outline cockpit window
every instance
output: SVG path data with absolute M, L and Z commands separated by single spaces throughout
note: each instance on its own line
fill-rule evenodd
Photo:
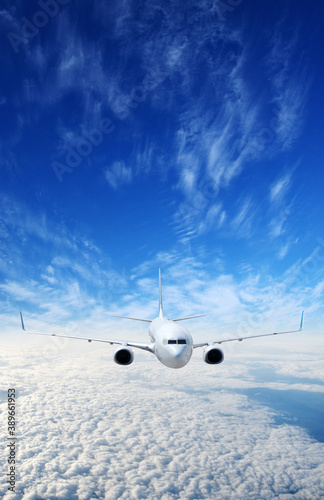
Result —
M 170 340 L 169 338 L 168 343 L 169 344 L 175 344 L 178 342 L 175 340 Z
M 178 339 L 178 344 L 186 344 L 186 340 L 184 339 Z
M 169 339 L 168 342 L 168 344 L 187 344 L 187 343 L 186 339 L 177 339 L 179 340 L 173 339 Z

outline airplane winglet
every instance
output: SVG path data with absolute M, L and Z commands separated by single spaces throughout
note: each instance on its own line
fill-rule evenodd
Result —
M 22 313 L 20 311 L 21 324 L 23 332 L 24 331 L 26 331 L 24 324 Z
M 302 312 L 300 326 L 299 331 L 302 331 L 303 329 L 304 312 L 303 310 Z

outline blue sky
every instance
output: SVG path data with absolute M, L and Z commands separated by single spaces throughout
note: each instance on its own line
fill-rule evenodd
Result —
M 131 1 L 115 2 L 68 2 L 3 2 L 0 13 L 2 74 L 0 86 L 1 231 L 0 294 L 4 332 L 16 330 L 19 309 L 43 325 L 71 325 L 80 329 L 85 320 L 99 332 L 111 312 L 154 317 L 157 311 L 157 268 L 163 268 L 165 310 L 171 317 L 189 313 L 208 313 L 203 329 L 211 335 L 298 325 L 300 310 L 305 309 L 309 333 L 322 333 L 324 278 L 322 109 L 323 105 L 323 38 L 320 21 L 324 8 L 320 3 L 229 0 L 222 2 Z

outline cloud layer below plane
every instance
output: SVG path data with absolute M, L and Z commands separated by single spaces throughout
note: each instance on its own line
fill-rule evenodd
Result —
M 78 345 L 74 351 L 62 351 L 51 358 L 41 356 L 40 344 L 35 343 L 33 348 L 26 346 L 12 355 L 7 347 L 1 354 L 1 379 L 19 391 L 18 418 L 19 451 L 17 495 L 10 494 L 11 499 L 84 499 L 186 499 L 220 498 L 224 499 L 319 498 L 324 495 L 323 472 L 324 444 L 311 438 L 307 431 L 272 405 L 271 400 L 261 405 L 241 390 L 256 387 L 259 392 L 271 386 L 279 396 L 287 388 L 294 390 L 294 385 L 284 383 L 284 375 L 288 376 L 293 365 L 301 365 L 303 376 L 320 361 L 316 355 L 309 355 L 307 360 L 297 354 L 287 359 L 286 370 L 280 371 L 271 357 L 266 361 L 256 354 L 250 357 L 243 353 L 235 361 L 235 354 L 221 366 L 211 367 L 204 365 L 199 352 L 185 369 L 178 371 L 167 370 L 154 359 L 144 354 L 137 355 L 134 364 L 126 369 L 113 364 L 110 350 Z M 323 395 L 323 380 L 300 380 L 296 396 L 304 389 L 310 390 L 320 399 Z M 253 377 L 253 370 L 262 364 L 273 369 L 277 376 L 265 383 L 259 376 Z M 1 386 L 1 406 L 5 412 L 7 384 Z M 7 497 L 3 483 L 0 492 Z M 1 447 L 2 460 L 7 460 Z

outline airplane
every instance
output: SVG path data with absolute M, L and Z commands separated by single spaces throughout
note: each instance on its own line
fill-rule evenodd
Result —
M 182 321 L 207 316 L 205 315 L 191 316 L 172 320 L 165 316 L 163 311 L 162 296 L 161 271 L 159 269 L 159 316 L 152 320 L 131 317 L 119 316 L 112 316 L 119 318 L 150 323 L 148 334 L 149 332 L 150 343 L 145 343 L 121 340 L 114 340 L 86 337 L 80 337 L 61 334 L 49 333 L 33 332 L 26 330 L 23 318 L 21 311 L 20 314 L 22 330 L 28 333 L 35 334 L 77 339 L 97 342 L 101 342 L 120 345 L 114 353 L 114 361 L 119 365 L 130 365 L 134 360 L 134 353 L 132 348 L 138 348 L 153 353 L 162 364 L 169 368 L 178 369 L 184 367 L 190 360 L 194 349 L 201 347 L 205 347 L 203 354 L 203 361 L 210 365 L 220 364 L 224 359 L 224 355 L 222 350 L 214 345 L 227 342 L 240 341 L 247 339 L 299 332 L 303 330 L 303 325 L 304 311 L 302 312 L 300 325 L 299 329 L 265 334 L 242 337 L 238 337 L 210 342 L 206 342 L 194 343 L 191 335 L 188 330 L 178 323 Z

